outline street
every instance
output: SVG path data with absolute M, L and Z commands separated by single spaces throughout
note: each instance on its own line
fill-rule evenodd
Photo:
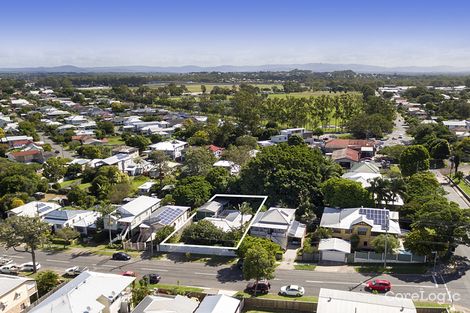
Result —
M 107 256 L 92 254 L 84 250 L 80 252 L 72 253 L 62 252 L 58 253 L 52 252 L 37 252 L 37 260 L 42 266 L 42 270 L 49 269 L 63 273 L 65 269 L 75 265 L 86 266 L 92 271 L 107 272 L 119 274 L 125 271 L 135 271 L 139 276 L 149 273 L 159 273 L 162 277 L 161 284 L 176 284 L 206 288 L 213 288 L 236 291 L 243 290 L 247 282 L 242 279 L 242 273 L 235 265 L 217 264 L 209 264 L 201 262 L 182 262 L 169 256 L 169 259 L 153 260 L 134 258 L 129 261 L 113 261 Z M 470 307 L 470 298 L 468 294 L 469 281 L 465 274 L 456 279 L 430 275 L 382 275 L 377 277 L 355 272 L 326 272 L 277 269 L 275 279 L 271 280 L 273 294 L 277 292 L 281 286 L 291 284 L 298 284 L 305 287 L 307 295 L 318 295 L 320 288 L 327 288 L 365 292 L 364 284 L 371 279 L 382 278 L 390 280 L 393 287 L 390 296 L 410 296 L 414 294 L 424 300 L 446 299 L 448 302 L 448 296 L 460 292 L 462 296 L 455 303 L 461 306 Z M 8 251 L 0 250 L 0 253 L 4 254 L 13 259 L 15 263 L 22 263 L 30 261 L 30 254 L 25 252 Z M 452 283 L 445 284 L 448 280 Z
M 383 146 L 403 145 L 411 141 L 413 138 L 409 136 L 406 132 L 406 127 L 404 119 L 400 114 L 397 114 L 397 116 L 395 120 L 395 126 L 391 134 L 390 133 L 384 141 Z
M 57 154 L 57 155 L 61 157 L 73 159 L 73 153 L 64 149 L 63 146 L 55 143 L 47 136 L 44 133 L 40 132 L 38 134 L 40 138 L 40 140 L 47 144 L 50 144 L 52 148 L 52 151 L 58 151 Z

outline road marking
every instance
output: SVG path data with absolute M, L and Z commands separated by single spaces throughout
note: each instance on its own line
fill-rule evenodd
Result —
M 443 277 L 441 273 L 439 273 L 439 274 L 441 278 L 447 293 L 448 297 L 449 297 L 448 299 L 451 303 L 451 308 L 453 309 L 454 307 L 453 298 L 450 292 L 450 291 L 447 286 L 446 282 Z
M 168 272 L 168 270 L 164 269 L 148 268 L 142 268 L 140 269 L 149 271 L 164 272 Z
M 11 255 L 7 257 L 14 258 L 22 259 L 26 258 L 23 256 Z
M 438 284 L 435 276 L 433 273 L 432 278 L 433 280 L 436 288 L 438 288 Z
M 102 267 L 106 267 L 113 268 L 118 267 L 120 266 L 112 265 L 108 265 L 104 264 L 106 265 L 101 265 Z
M 351 285 L 366 286 L 366 284 L 364 283 L 350 282 L 330 281 L 317 281 L 308 280 L 304 281 L 307 283 L 322 284 L 332 284 L 347 285 Z M 435 286 L 423 285 L 424 286 L 420 285 L 416 286 L 403 284 L 392 284 L 392 288 L 393 286 L 398 287 L 403 287 L 422 288 L 435 288 Z
M 201 275 L 216 276 L 218 275 L 215 273 L 208 273 L 198 272 L 194 272 L 194 274 Z
M 65 263 L 70 263 L 69 261 L 57 260 L 50 259 L 46 259 L 46 261 L 50 262 Z

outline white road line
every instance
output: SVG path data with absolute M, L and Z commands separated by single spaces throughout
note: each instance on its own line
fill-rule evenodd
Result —
M 432 278 L 433 280 L 436 288 L 438 288 L 438 284 L 435 276 L 433 273 Z
M 194 274 L 201 275 L 213 276 L 217 276 L 217 274 L 215 273 L 208 273 L 198 272 L 194 272 Z
M 50 259 L 46 259 L 46 261 L 50 262 L 65 263 L 70 263 L 69 261 L 57 260 Z
M 118 267 L 120 266 L 112 265 L 108 265 L 104 264 L 106 265 L 101 265 L 101 267 L 106 267 L 113 268 Z
M 447 285 L 442 275 L 443 274 L 439 274 L 441 278 L 447 293 L 448 297 L 448 299 L 451 303 L 451 308 L 453 308 L 454 307 L 453 298 L 451 293 L 447 286 Z
M 140 269 L 149 271 L 162 272 L 167 272 L 169 271 L 165 269 L 149 268 L 142 268 Z
M 12 258 L 24 259 L 26 257 L 23 256 L 11 255 L 7 257 Z

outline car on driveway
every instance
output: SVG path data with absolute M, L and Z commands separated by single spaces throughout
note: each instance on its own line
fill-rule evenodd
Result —
M 4 265 L 0 267 L 0 273 L 5 274 L 13 274 L 17 275 L 20 270 L 20 266 L 16 264 L 10 263 L 11 264 Z
M 246 286 L 245 291 L 249 293 L 255 294 L 267 294 L 269 291 L 271 287 L 270 283 L 266 280 L 261 280 L 256 283 L 257 282 L 251 282 Z
M 304 295 L 305 294 L 305 290 L 302 286 L 296 285 L 288 285 L 286 286 L 281 287 L 279 293 L 280 295 L 287 296 L 295 296 L 299 297 Z
M 152 273 L 151 274 L 147 274 L 143 276 L 143 277 L 147 279 L 148 283 L 152 284 L 156 284 L 160 282 L 161 278 L 160 274 Z
M 70 268 L 69 268 L 65 270 L 65 275 L 70 276 L 77 276 L 83 272 L 89 269 L 87 268 L 89 267 L 83 267 L 75 266 Z
M 387 280 L 377 279 L 378 280 L 374 280 L 367 282 L 366 286 L 366 290 L 367 289 L 371 291 L 386 292 L 390 291 L 392 287 L 391 282 Z
M 113 254 L 112 257 L 113 260 L 127 261 L 131 259 L 131 257 L 127 254 L 123 252 L 117 252 Z
M 20 269 L 21 267 L 21 271 L 26 271 L 26 272 L 30 271 L 30 272 L 34 271 L 34 266 L 33 262 L 29 262 L 21 264 Z M 41 267 L 41 263 L 40 265 L 37 261 L 36 264 L 36 270 L 39 270 Z

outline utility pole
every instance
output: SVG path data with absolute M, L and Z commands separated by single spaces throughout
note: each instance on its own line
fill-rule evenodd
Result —
M 386 222 L 385 220 L 386 225 L 385 232 L 385 243 L 384 248 L 385 252 L 384 257 L 384 270 L 386 269 L 387 265 L 387 254 L 388 242 L 388 238 L 389 220 L 389 214 L 386 214 L 387 218 Z

